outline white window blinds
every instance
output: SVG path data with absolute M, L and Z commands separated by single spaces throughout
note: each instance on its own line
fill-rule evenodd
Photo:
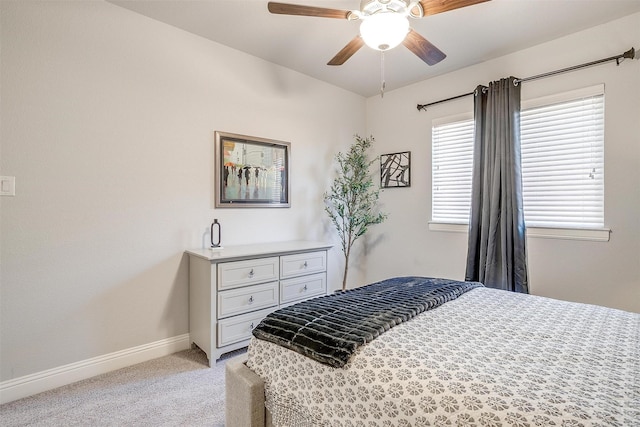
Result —
M 526 223 L 531 226 L 574 228 L 595 228 L 604 226 L 604 94 L 591 94 L 575 99 L 524 109 L 521 114 L 521 133 L 523 200 Z
M 462 120 L 459 116 L 457 121 L 434 125 L 432 129 L 432 220 L 437 222 L 468 223 L 470 206 L 473 152 L 474 124 L 473 119 L 468 116 Z
M 604 87 L 600 85 L 523 103 L 521 123 L 523 200 L 527 226 L 569 228 L 602 228 L 604 224 Z M 468 223 L 471 193 L 471 173 L 473 157 L 473 119 L 452 118 L 434 122 L 432 129 L 432 222 Z

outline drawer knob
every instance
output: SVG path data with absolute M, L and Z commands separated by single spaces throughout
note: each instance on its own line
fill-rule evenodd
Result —
M 254 272 L 253 267 L 248 274 L 249 278 L 252 278 L 254 276 Z
M 304 267 L 306 269 L 308 266 L 308 264 L 306 260 L 303 265 L 303 269 Z
M 306 292 L 308 289 L 306 284 L 305 283 L 303 290 L 304 291 Z
M 253 321 L 250 325 L 250 329 L 253 330 L 254 329 L 254 325 Z
M 253 295 L 252 297 L 251 295 L 248 301 L 249 304 L 252 304 L 254 301 Z

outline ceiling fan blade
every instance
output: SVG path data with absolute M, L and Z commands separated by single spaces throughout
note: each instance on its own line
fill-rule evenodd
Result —
M 447 56 L 435 46 L 418 33 L 411 29 L 403 42 L 403 45 L 429 65 L 434 65 L 443 60 Z
M 321 17 L 343 19 L 347 19 L 351 12 L 343 10 L 300 5 L 272 2 L 268 2 L 268 8 L 269 12 L 275 14 L 295 15 L 304 16 Z
M 428 16 L 464 7 L 488 1 L 491 0 L 421 0 L 420 3 L 422 6 L 424 12 L 424 16 Z
M 334 66 L 343 64 L 364 45 L 364 41 L 361 36 L 358 35 L 353 39 L 341 50 L 326 64 Z

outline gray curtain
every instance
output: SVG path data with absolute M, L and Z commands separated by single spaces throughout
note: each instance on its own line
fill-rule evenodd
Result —
M 466 274 L 466 280 L 483 282 L 484 286 L 528 294 L 528 278 L 526 256 L 526 232 L 523 212 L 520 144 L 520 85 L 515 83 L 514 77 L 490 83 L 489 88 L 480 86 L 476 89 L 474 99 L 475 132 L 471 206 Z

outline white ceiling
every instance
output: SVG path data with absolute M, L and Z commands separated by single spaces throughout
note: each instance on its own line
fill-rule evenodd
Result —
M 364 46 L 342 66 L 327 66 L 327 62 L 359 32 L 359 23 L 337 19 L 269 14 L 266 0 L 107 0 L 115 4 L 222 44 L 286 67 L 367 97 L 375 95 L 380 92 L 381 72 L 381 53 Z M 400 46 L 385 53 L 385 78 L 387 91 L 523 49 L 640 11 L 640 0 L 493 0 L 487 2 L 411 21 L 411 27 L 447 54 L 447 58 L 435 66 L 428 66 L 404 47 Z M 360 0 L 278 0 L 282 2 L 348 10 L 359 9 Z M 618 54 L 632 46 L 624 46 Z

